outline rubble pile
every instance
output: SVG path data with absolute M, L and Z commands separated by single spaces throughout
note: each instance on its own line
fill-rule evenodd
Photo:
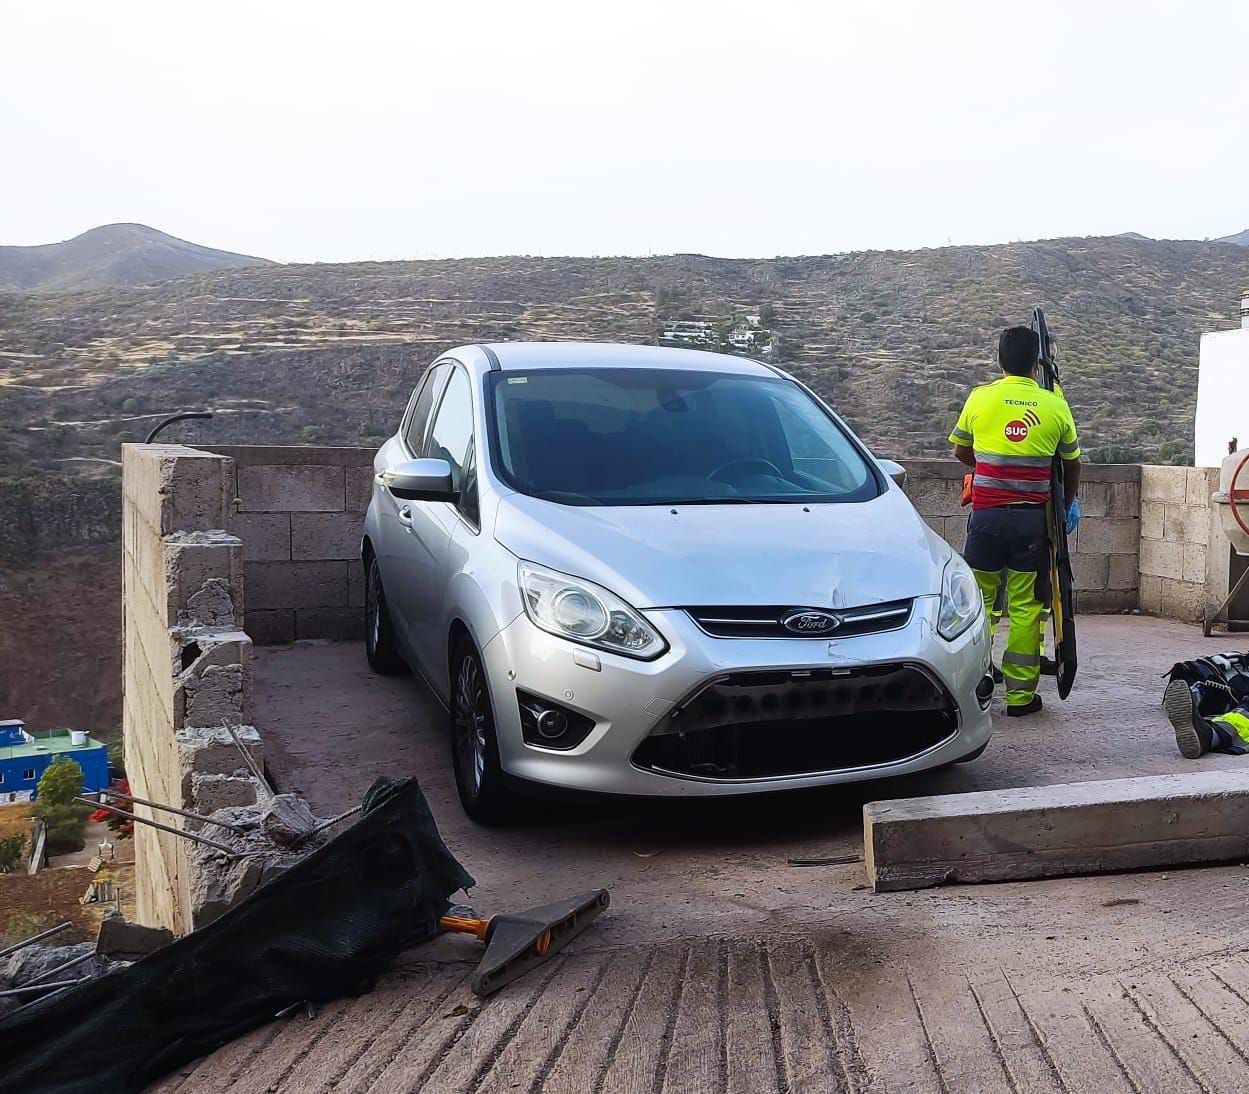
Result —
M 40 980 L 50 983 L 100 976 L 106 972 L 110 963 L 94 956 L 95 944 L 90 941 L 68 945 L 34 944 L 23 948 L 0 961 L 0 992 L 29 986 Z M 38 993 L 25 995 L 0 996 L 0 1017 L 38 998 Z M 58 975 L 55 970 L 80 958 L 88 958 L 71 965 Z
M 326 819 L 317 817 L 303 798 L 289 793 L 263 796 L 255 805 L 224 807 L 213 812 L 209 819 L 231 827 L 205 823 L 196 830 L 216 843 L 229 848 L 231 853 L 200 843 L 193 844 L 190 853 L 196 861 L 192 904 L 200 910 L 195 923 L 197 927 L 204 926 L 244 899 L 261 885 L 287 870 L 328 841 L 330 834 Z

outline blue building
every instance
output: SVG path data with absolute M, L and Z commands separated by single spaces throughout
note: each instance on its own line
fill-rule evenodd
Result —
M 0 806 L 33 801 L 36 797 L 39 778 L 53 761 L 63 756 L 76 762 L 83 772 L 83 792 L 90 795 L 108 788 L 109 782 L 107 747 L 81 731 L 58 731 L 37 738 L 26 731 L 23 721 L 16 719 L 0 720 Z

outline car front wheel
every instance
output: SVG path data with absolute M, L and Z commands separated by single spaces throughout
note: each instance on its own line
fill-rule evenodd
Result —
M 517 812 L 515 800 L 504 785 L 499 756 L 493 711 L 485 672 L 476 650 L 468 640 L 461 640 L 452 658 L 452 694 L 450 708 L 450 729 L 452 760 L 457 788 L 464 810 L 471 819 L 481 824 L 499 824 L 514 818 Z

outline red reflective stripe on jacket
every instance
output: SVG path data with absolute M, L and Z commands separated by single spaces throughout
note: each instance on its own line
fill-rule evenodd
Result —
M 1009 479 L 1036 482 L 1042 482 L 1049 481 L 1051 474 L 1051 466 L 1004 466 L 984 463 L 977 461 L 975 468 L 975 474 L 992 478 Z
M 1040 505 L 1049 501 L 1048 494 L 1016 491 L 980 485 L 975 485 L 973 491 L 972 510 L 978 510 L 1025 503 L 1032 505 Z

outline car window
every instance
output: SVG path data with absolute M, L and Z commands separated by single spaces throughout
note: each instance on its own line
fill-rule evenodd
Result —
M 424 456 L 446 460 L 451 465 L 453 485 L 456 490 L 461 492 L 461 510 L 465 509 L 465 500 L 470 492 L 474 495 L 467 508 L 476 509 L 476 485 L 475 476 L 469 481 L 465 468 L 472 468 L 473 418 L 470 382 L 462 369 L 454 369 L 428 435 Z
M 428 421 L 438 393 L 451 366 L 443 364 L 428 371 L 418 391 L 412 411 L 404 428 L 404 439 L 410 451 L 418 457 L 422 452 Z
M 883 488 L 874 470 L 848 433 L 797 383 L 778 377 L 677 370 L 590 368 L 498 372 L 487 376 L 491 454 L 500 477 L 521 492 L 572 505 L 611 505 L 804 501 L 852 502 L 875 499 Z

